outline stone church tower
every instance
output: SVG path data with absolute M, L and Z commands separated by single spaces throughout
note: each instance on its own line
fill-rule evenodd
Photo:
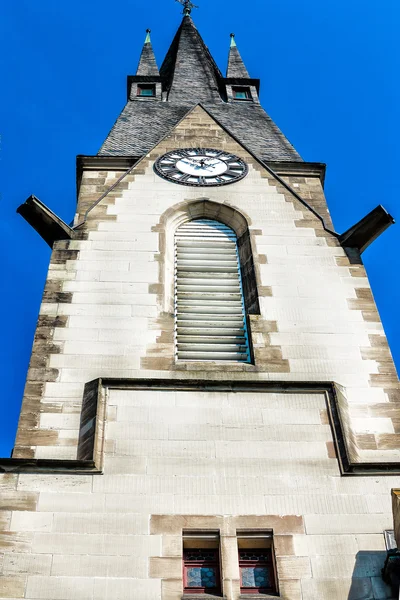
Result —
M 69 227 L 32 195 L 18 211 L 53 248 L 32 354 L 13 457 L 0 460 L 2 499 L 0 517 L 0 598 L 39 600 L 173 600 L 222 597 L 228 600 L 277 597 L 288 600 L 370 600 L 396 597 L 380 576 L 387 556 L 384 531 L 393 529 L 391 489 L 400 483 L 400 386 L 361 258 L 361 253 L 393 220 L 380 206 L 342 235 L 334 232 L 323 192 L 324 164 L 305 162 L 259 104 L 259 80 L 249 76 L 232 36 L 226 78 L 220 71 L 190 17 L 190 3 L 185 2 L 185 14 L 159 71 L 148 33 L 135 76 L 128 76 L 128 102 L 96 156 L 78 156 L 78 203 L 74 223 Z

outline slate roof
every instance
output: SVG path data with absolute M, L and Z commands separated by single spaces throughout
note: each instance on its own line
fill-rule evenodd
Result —
M 236 77 L 249 78 L 249 75 L 235 42 L 232 41 L 229 53 L 228 61 L 227 74 L 227 78 Z
M 137 75 L 154 76 L 158 76 L 159 72 L 151 42 L 146 39 L 146 43 L 145 41 L 140 58 L 137 70 Z
M 302 161 L 301 157 L 260 105 L 256 102 L 227 102 L 225 83 L 224 78 L 192 21 L 191 16 L 185 16 L 168 51 L 160 70 L 163 86 L 163 98 L 152 98 L 147 101 L 139 101 L 135 98 L 128 101 L 102 146 L 98 155 L 103 156 L 143 156 L 154 146 L 196 105 L 200 103 L 235 137 L 263 160 L 270 161 Z M 145 44 L 140 61 L 143 76 L 147 64 L 151 71 L 150 75 L 155 75 L 152 49 L 150 44 Z M 236 47 L 233 55 L 231 47 L 232 65 L 232 73 L 238 69 L 236 77 L 240 77 L 239 82 L 247 82 L 243 72 L 247 72 Z
M 223 103 L 218 86 L 223 76 L 196 28 L 190 16 L 185 16 L 168 51 L 160 70 L 160 75 L 165 78 L 168 92 L 168 102 L 176 102 L 182 104 L 189 102 L 208 102 Z

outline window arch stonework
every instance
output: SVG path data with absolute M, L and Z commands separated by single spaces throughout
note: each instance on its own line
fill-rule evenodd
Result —
M 259 284 L 260 278 L 257 272 L 258 262 L 252 235 L 256 232 L 250 232 L 249 227 L 251 220 L 235 208 L 226 204 L 221 204 L 205 199 L 200 199 L 196 201 L 181 203 L 170 208 L 162 216 L 155 230 L 159 232 L 160 240 L 160 281 L 162 285 L 160 288 L 159 301 L 163 311 L 172 315 L 174 311 L 174 238 L 176 229 L 186 222 L 196 219 L 206 218 L 218 221 L 232 229 L 236 233 L 242 279 L 244 302 L 247 315 L 260 315 L 259 298 Z
M 251 339 L 251 330 L 255 325 L 257 332 L 261 331 L 259 322 L 260 312 L 258 297 L 263 294 L 263 288 L 258 284 L 261 280 L 259 269 L 263 256 L 258 256 L 255 250 L 256 246 L 254 236 L 260 235 L 260 230 L 250 229 L 251 221 L 248 217 L 232 206 L 211 201 L 206 198 L 200 198 L 193 201 L 185 201 L 171 207 L 163 213 L 157 225 L 152 228 L 152 232 L 157 232 L 159 236 L 159 252 L 154 256 L 159 265 L 159 274 L 158 283 L 150 286 L 149 291 L 157 296 L 157 302 L 159 309 L 159 314 L 153 326 L 161 331 L 161 335 L 157 337 L 156 344 L 149 347 L 141 361 L 142 367 L 146 369 L 178 370 L 186 369 L 184 361 L 175 361 L 174 316 L 174 242 L 175 232 L 180 225 L 194 219 L 205 218 L 217 220 L 233 229 L 237 237 L 240 265 L 242 276 L 243 294 L 249 334 Z M 254 369 L 253 349 L 250 342 L 251 362 L 247 364 L 230 362 L 225 365 L 228 370 L 243 370 Z M 201 362 L 206 369 L 207 362 Z

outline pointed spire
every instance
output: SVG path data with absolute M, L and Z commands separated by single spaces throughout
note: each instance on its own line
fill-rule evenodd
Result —
M 147 28 L 146 32 L 146 36 L 139 62 L 136 75 L 149 76 L 159 76 L 159 71 L 156 62 L 151 42 L 150 36 L 151 30 Z
M 160 70 L 161 75 L 168 83 L 168 101 L 175 101 L 181 104 L 196 102 L 222 102 L 218 84 L 222 81 L 222 76 L 208 49 L 196 28 L 191 17 L 185 15 L 165 58 Z
M 235 34 L 231 33 L 230 36 L 231 38 L 229 55 L 228 62 L 227 74 L 227 78 L 249 78 L 249 74 L 245 66 L 238 49 L 235 39 Z

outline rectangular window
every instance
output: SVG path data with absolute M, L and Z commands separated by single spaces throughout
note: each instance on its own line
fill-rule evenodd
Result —
M 240 588 L 241 594 L 269 594 L 277 592 L 273 551 L 273 546 L 272 533 L 264 532 L 238 532 L 237 536 L 238 542 L 239 565 L 240 575 Z
M 250 90 L 250 88 L 246 87 L 232 87 L 233 98 L 237 100 L 251 100 L 252 98 Z
M 184 531 L 183 536 L 183 572 L 184 594 L 207 594 L 220 595 L 221 591 L 219 533 L 213 532 Z
M 139 84 L 137 87 L 137 94 L 138 96 L 147 97 L 155 97 L 155 85 L 153 84 Z

